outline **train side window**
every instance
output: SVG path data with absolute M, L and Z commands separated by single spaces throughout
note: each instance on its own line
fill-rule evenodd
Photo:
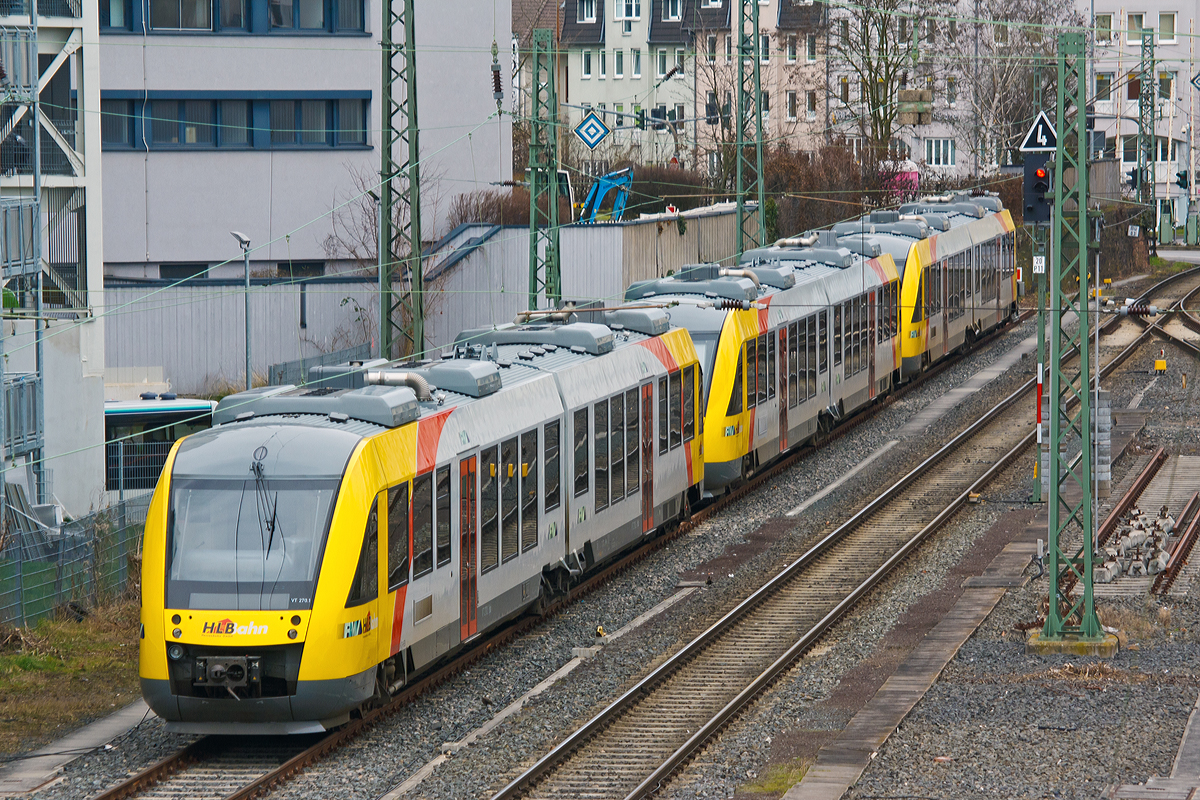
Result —
M 626 458 L 626 496 L 631 496 L 639 492 L 641 479 L 639 422 L 640 417 L 639 392 L 637 388 L 628 390 L 625 394 L 625 436 Z
M 774 331 L 765 334 L 766 356 L 766 374 L 765 378 L 766 392 L 765 400 L 774 398 L 776 391 L 777 365 L 777 354 L 776 335 Z M 764 342 L 760 336 L 760 348 Z
M 870 334 L 869 320 L 868 295 L 864 293 L 859 299 L 860 341 L 860 370 L 866 370 L 869 356 L 869 350 L 871 343 L 869 338 Z
M 547 423 L 544 427 L 543 435 L 544 455 L 544 511 L 548 513 L 560 506 L 560 495 L 561 469 L 560 458 L 560 424 L 557 420 Z
M 481 452 L 481 478 L 480 507 L 481 520 L 480 531 L 481 561 L 481 573 L 494 569 L 499 563 L 499 542 L 500 526 L 498 480 L 499 476 L 499 451 L 497 447 L 490 447 Z
M 406 482 L 388 489 L 388 592 L 394 591 L 398 587 L 407 583 L 409 579 L 409 487 Z
M 433 472 L 428 472 L 414 478 L 412 494 L 413 544 L 413 574 L 414 580 L 433 571 Z
M 658 455 L 667 454 L 669 447 L 669 418 L 668 407 L 669 403 L 668 394 L 668 378 L 664 376 L 658 380 L 658 404 L 659 408 L 658 433 Z
M 817 315 L 819 332 L 818 337 L 818 368 L 819 374 L 826 374 L 828 367 L 828 320 L 826 311 L 822 310 Z
M 451 562 L 452 555 L 451 550 L 451 484 L 450 467 L 446 465 L 437 469 L 436 496 L 437 500 L 436 517 L 436 563 L 439 568 Z
M 689 442 L 694 439 L 695 427 L 695 370 L 693 366 L 689 365 L 682 370 L 682 410 L 683 442 Z
M 679 370 L 669 375 L 670 393 L 669 391 L 670 403 L 669 413 L 670 423 L 670 449 L 675 449 L 682 444 L 682 409 L 681 374 Z
M 747 408 L 753 408 L 757 406 L 758 400 L 757 380 L 758 372 L 758 343 L 756 338 L 752 338 L 746 341 L 746 384 Z
M 743 409 L 743 360 L 742 353 L 738 353 L 731 393 L 727 409 L 727 416 L 733 416 L 742 413 Z
M 535 547 L 538 542 L 538 458 L 537 428 L 521 434 L 521 495 L 522 499 L 521 518 L 521 548 L 523 552 Z
M 373 496 L 366 524 L 363 543 L 355 573 L 346 604 L 347 608 L 363 604 L 375 600 L 378 594 L 378 498 Z M 407 501 L 404 507 L 407 511 Z M 407 536 L 407 527 L 404 532 Z
M 846 347 L 850 352 L 852 360 L 852 373 L 859 373 L 861 363 L 861 336 L 862 322 L 858 298 L 848 300 L 848 316 L 850 320 L 851 333 Z
M 624 394 L 620 393 L 610 398 L 610 441 L 609 445 L 610 461 L 611 504 L 614 505 L 625 497 L 625 472 L 624 455 L 625 451 L 624 434 Z
M 842 361 L 842 309 L 841 304 L 834 304 L 833 309 L 834 320 L 833 323 L 833 364 L 835 367 L 841 365 Z
M 519 524 L 518 504 L 519 488 L 517 475 L 519 451 L 518 450 L 518 438 L 514 437 L 502 443 L 501 450 L 501 458 L 502 468 L 500 478 L 501 521 L 502 525 L 501 546 L 501 560 L 506 561 L 515 556 L 518 548 Z
M 578 497 L 588 492 L 588 451 L 589 447 L 588 424 L 588 410 L 586 407 L 574 411 L 574 496 Z
M 594 421 L 595 461 L 594 465 L 595 499 L 595 510 L 598 512 L 608 507 L 609 499 L 608 464 L 609 459 L 608 446 L 608 400 L 596 403 L 593 410 Z

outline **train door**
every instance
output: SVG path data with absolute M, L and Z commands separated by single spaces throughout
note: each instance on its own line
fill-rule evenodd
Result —
M 948 330 L 949 310 L 949 305 L 948 301 L 949 295 L 949 273 L 947 269 L 947 263 L 944 259 L 940 264 L 939 269 L 940 274 L 939 283 L 941 288 L 942 340 L 942 345 L 943 355 L 947 354 L 949 350 L 948 344 L 949 340 Z
M 641 385 L 641 462 L 642 530 L 645 534 L 654 528 L 653 468 L 654 458 L 653 438 L 654 426 L 654 415 L 653 381 Z
M 477 618 L 478 600 L 477 577 L 478 568 L 477 501 L 478 476 L 477 471 L 477 455 L 460 460 L 460 640 L 464 641 L 477 633 Z
M 877 333 L 877 291 L 869 291 L 867 305 L 868 319 L 867 342 L 866 353 L 868 372 L 868 396 L 873 399 L 876 395 L 876 374 L 875 370 Z
M 779 328 L 777 353 L 778 361 L 777 369 L 778 381 L 777 399 L 779 408 L 780 452 L 786 451 L 788 444 L 788 388 L 789 372 L 788 325 Z

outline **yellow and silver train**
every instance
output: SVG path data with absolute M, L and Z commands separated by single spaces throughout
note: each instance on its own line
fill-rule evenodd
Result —
M 143 556 L 140 674 L 143 696 L 172 732 L 266 734 L 316 732 L 344 723 L 352 713 L 402 687 L 408 678 L 493 627 L 565 589 L 574 577 L 683 514 L 703 482 L 699 364 L 689 336 L 655 309 L 583 312 L 564 321 L 537 321 L 463 333 L 452 351 L 432 363 L 343 365 L 316 371 L 308 388 L 272 387 L 225 397 L 214 412 L 214 428 L 182 439 L 171 452 L 148 511 Z

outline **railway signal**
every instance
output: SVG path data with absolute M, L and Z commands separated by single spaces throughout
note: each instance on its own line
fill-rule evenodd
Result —
M 1051 204 L 1049 199 L 1051 176 L 1047 164 L 1048 154 L 1030 154 L 1025 157 L 1023 192 L 1024 197 L 1023 220 L 1025 224 L 1050 223 Z
M 1189 176 L 1188 171 L 1184 170 L 1176 172 L 1175 184 L 1186 191 L 1189 187 Z

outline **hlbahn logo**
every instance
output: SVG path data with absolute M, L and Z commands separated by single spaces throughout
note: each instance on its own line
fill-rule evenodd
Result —
M 256 635 L 265 634 L 269 631 L 267 625 L 258 626 L 252 621 L 245 625 L 237 625 L 228 618 L 217 622 L 208 622 L 204 623 L 202 631 L 204 635 Z
M 362 620 L 355 620 L 344 623 L 343 638 L 351 638 L 368 632 L 374 629 L 378 626 L 379 617 L 369 612 Z

